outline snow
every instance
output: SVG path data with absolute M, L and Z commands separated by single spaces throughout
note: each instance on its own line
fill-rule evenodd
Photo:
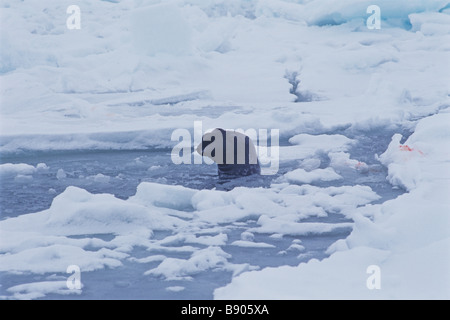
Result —
M 241 240 L 237 240 L 233 242 L 232 241 L 231 245 L 241 247 L 263 248 L 275 248 L 275 246 L 274 245 L 262 242 L 256 242 Z
M 192 208 L 191 200 L 195 193 L 195 191 L 181 186 L 175 186 L 163 185 L 155 183 L 143 183 L 138 186 L 136 194 L 134 197 L 130 198 L 130 201 L 134 201 L 140 203 L 162 207 L 166 207 L 174 209 Z
M 57 179 L 59 180 L 67 178 L 67 175 L 63 169 L 58 169 L 56 176 Z
M 30 165 L 21 163 L 19 164 L 5 163 L 7 164 L 1 164 L 0 167 L 0 175 L 28 175 L 33 174 L 36 170 L 36 168 Z
M 224 227 L 217 226 L 225 221 L 236 221 L 246 217 L 259 217 L 257 222 L 260 227 L 251 228 L 241 234 L 242 240 L 230 241 L 230 245 L 251 248 L 274 248 L 272 244 L 254 241 L 254 233 L 274 233 L 286 235 L 299 235 L 339 233 L 351 229 L 352 223 L 329 224 L 323 223 L 299 223 L 297 219 L 326 214 L 324 210 L 349 210 L 379 197 L 367 187 L 338 187 L 320 188 L 307 185 L 303 186 L 288 185 L 277 189 L 259 189 L 237 188 L 228 192 L 213 190 L 195 190 L 179 186 L 162 185 L 154 183 L 140 183 L 135 196 L 125 200 L 119 199 L 110 194 L 93 194 L 76 187 L 70 187 L 55 197 L 49 209 L 0 221 L 0 271 L 44 273 L 49 272 L 64 272 L 68 265 L 77 264 L 83 272 L 120 267 L 125 260 L 140 263 L 160 262 L 159 266 L 149 270 L 144 274 L 168 280 L 190 280 L 193 275 L 209 270 L 226 270 L 236 275 L 244 271 L 258 268 L 249 264 L 235 264 L 230 262 L 231 255 L 225 252 L 221 247 L 227 244 L 229 240 Z M 159 254 L 136 258 L 130 255 L 135 246 L 144 247 Z M 168 257 L 161 252 L 189 253 L 192 257 L 185 259 Z M 164 230 L 174 232 L 162 239 L 153 239 L 154 232 Z M 112 240 L 101 240 L 102 234 L 113 234 Z M 203 250 L 197 245 L 206 246 Z
M 190 292 L 188 281 L 202 274 L 230 274 L 228 284 L 223 280 L 213 293 L 216 299 L 406 299 L 450 298 L 449 152 L 450 124 L 449 0 L 377 0 L 381 13 L 381 30 L 369 30 L 366 25 L 370 0 L 240 0 L 112 1 L 78 1 L 81 11 L 81 30 L 68 30 L 65 23 L 67 4 L 44 0 L 30 3 L 7 1 L 1 5 L 0 96 L 0 175 L 3 191 L 14 185 L 30 189 L 43 175 L 55 183 L 43 192 L 53 200 L 48 207 L 16 216 L 11 208 L 0 209 L 9 215 L 0 219 L 0 276 L 31 275 L 23 283 L 5 288 L 3 299 L 38 299 L 53 294 L 84 295 L 84 290 L 68 290 L 65 280 L 48 278 L 48 273 L 66 274 L 67 265 L 77 264 L 84 273 L 143 266 L 146 278 L 166 281 L 163 290 L 169 294 Z M 133 195 L 119 198 L 109 189 L 121 175 L 103 170 L 82 175 L 34 160 L 35 154 L 68 155 L 72 152 L 146 150 L 150 158 L 154 150 L 170 151 L 176 143 L 170 139 L 176 129 L 186 129 L 193 135 L 195 121 L 201 121 L 204 128 L 280 129 L 279 175 L 265 187 L 239 186 L 227 191 L 197 185 L 197 189 L 167 182 L 164 176 L 155 181 L 142 176 Z M 235 263 L 239 251 L 252 250 L 273 253 L 273 261 L 294 252 L 302 262 L 293 266 L 260 267 L 257 262 Z M 385 202 L 377 192 L 377 186 L 359 184 L 361 179 L 386 170 L 388 183 L 406 193 Z M 299 241 L 311 236 L 341 238 L 329 246 L 323 260 L 311 259 L 307 241 Z M 385 131 L 393 132 L 391 143 L 380 152 L 364 145 L 364 135 L 376 135 Z M 377 265 L 381 271 L 381 290 L 367 289 L 368 266 Z M 147 175 L 172 174 L 162 162 L 148 165 Z M 97 187 L 94 192 L 70 185 L 74 176 Z M 261 163 L 275 158 L 262 148 Z M 194 179 L 188 167 L 182 179 Z M 139 158 L 134 162 L 146 166 Z
M 166 256 L 162 255 L 152 255 L 147 257 L 141 258 L 136 258 L 132 257 L 128 259 L 131 261 L 132 261 L 140 263 L 148 263 L 158 261 L 162 261 L 166 259 Z
M 321 223 L 310 223 L 306 222 L 298 223 L 283 219 L 271 218 L 265 216 L 259 217 L 258 223 L 260 226 L 253 229 L 252 228 L 252 232 L 261 233 L 281 233 L 294 236 L 306 235 L 315 234 L 321 234 L 335 232 L 339 232 L 348 229 L 352 227 L 352 223 L 335 223 L 331 224 Z
M 410 188 L 410 192 L 390 201 L 353 210 L 355 224 L 352 233 L 345 239 L 330 247 L 331 256 L 323 261 L 312 260 L 294 267 L 267 268 L 259 271 L 245 273 L 233 279 L 231 284 L 215 291 L 215 298 L 220 299 L 369 299 L 442 299 L 450 296 L 449 259 L 448 255 L 450 243 L 450 220 L 448 215 L 450 204 L 448 199 L 450 172 L 447 164 L 450 158 L 449 151 L 441 146 L 447 145 L 450 134 L 448 130 L 449 113 L 441 113 L 419 121 L 415 131 L 403 145 L 425 148 L 422 154 L 407 150 L 412 156 L 404 156 L 404 149 L 398 148 L 399 135 L 395 135 L 393 141 L 381 158 L 397 178 L 394 183 L 400 182 Z M 365 285 L 369 275 L 365 272 L 370 265 L 377 265 L 381 271 L 381 290 L 371 290 Z M 420 178 L 411 182 L 410 162 L 415 163 L 421 173 Z M 263 220 L 263 226 L 275 224 L 271 221 L 267 222 Z M 371 217 L 366 217 L 367 211 L 371 212 Z
M 177 243 L 182 242 L 193 244 L 200 244 L 210 246 L 222 246 L 226 244 L 228 238 L 226 234 L 221 233 L 215 236 L 200 236 L 198 237 L 194 235 L 190 234 L 178 234 L 173 236 L 169 236 L 159 242 L 164 245 L 168 245 Z
M 424 169 L 423 162 L 430 158 L 445 159 L 449 157 L 449 150 L 445 147 L 447 142 L 446 139 L 450 134 L 446 121 L 448 121 L 448 114 L 443 114 L 440 116 L 443 120 L 437 122 L 436 117 L 430 117 L 421 121 L 416 128 L 417 133 L 409 138 L 404 144 L 400 144 L 401 135 L 394 135 L 388 149 L 379 158 L 382 163 L 388 167 L 389 171 L 388 178 L 392 184 L 400 186 L 409 190 L 415 189 L 420 180 L 428 179 L 422 175 L 434 174 L 433 178 L 438 175 L 430 171 L 427 165 Z M 433 127 L 430 127 L 429 123 L 433 123 Z
M 93 195 L 82 189 L 69 186 L 66 191 L 55 198 L 50 209 L 39 213 L 20 216 L 0 222 L 1 236 L 0 249 L 3 253 L 0 258 L 1 262 L 1 270 L 28 271 L 39 273 L 56 271 L 60 272 L 75 261 L 83 271 L 95 270 L 107 267 L 116 267 L 122 264 L 121 260 L 128 257 L 127 251 L 131 250 L 132 246 L 139 243 L 146 243 L 153 230 L 170 229 L 175 225 L 184 223 L 180 220 L 172 217 L 168 217 L 157 211 L 155 207 L 150 210 L 143 206 L 131 203 L 127 203 L 108 194 Z M 75 235 L 106 234 L 108 233 L 116 234 L 114 240 L 106 242 L 95 237 L 86 237 L 79 239 L 70 238 Z M 91 246 L 98 249 L 94 251 L 90 250 Z
M 442 34 L 444 35 L 450 32 L 449 26 L 450 18 L 448 15 L 443 15 L 438 13 L 432 12 L 427 13 L 419 14 L 412 14 L 408 16 L 412 26 L 412 30 L 416 32 L 420 31 L 422 33 L 427 36 L 431 36 L 437 34 Z
M 217 118 L 205 116 L 203 120 L 212 128 L 218 123 L 227 128 L 248 127 L 248 123 L 258 123 L 263 128 L 284 128 L 283 134 L 315 133 L 322 129 L 364 121 L 404 121 L 403 106 L 394 103 L 404 95 L 410 113 L 421 115 L 440 107 L 439 99 L 445 91 L 445 68 L 440 68 L 432 61 L 445 61 L 445 41 L 435 41 L 435 37 L 422 38 L 419 28 L 425 27 L 428 21 L 445 25 L 446 14 L 437 12 L 447 2 L 408 1 L 404 6 L 383 0 L 382 20 L 397 19 L 412 20 L 414 33 L 399 29 L 382 29 L 379 33 L 368 32 L 365 25 L 367 3 L 359 1 L 313 1 L 302 3 L 271 1 L 227 2 L 187 5 L 190 1 L 179 1 L 169 4 L 158 1 L 146 5 L 125 1 L 116 3 L 102 2 L 80 4 L 83 22 L 80 30 L 67 30 L 64 23 L 56 23 L 64 6 L 41 2 L 28 6 L 14 2 L 1 10 L 5 25 L 17 25 L 16 29 L 6 29 L 2 36 L 2 101 L 2 151 L 12 151 L 20 149 L 47 150 L 142 148 L 151 145 L 168 145 L 168 136 L 174 128 L 191 128 L 194 121 L 199 119 L 190 111 L 212 106 L 240 106 L 248 110 L 237 118 L 234 112 L 222 112 Z M 292 86 L 285 77 L 286 71 L 297 74 L 299 93 L 310 93 L 319 97 L 318 101 L 305 102 L 300 112 L 293 102 L 297 97 L 289 92 Z M 421 60 L 423 73 L 414 72 L 419 53 L 410 52 L 416 39 L 429 58 Z M 165 117 L 154 105 L 176 104 L 177 112 L 166 110 L 172 117 Z M 320 29 L 306 24 L 322 25 L 328 20 L 338 20 L 339 26 Z M 359 22 L 358 32 L 347 32 L 355 29 L 353 19 Z M 414 107 L 426 100 L 427 109 Z M 428 79 L 428 73 L 437 74 L 436 78 Z M 281 106 L 278 110 L 270 107 L 275 103 Z M 341 106 L 339 113 L 334 112 L 337 104 Z M 437 36 L 447 36 L 441 29 Z
M 240 240 L 247 241 L 254 241 L 254 234 L 250 232 L 246 231 L 244 232 L 242 232 L 240 238 L 242 239 Z
M 231 256 L 225 252 L 219 247 L 213 246 L 208 247 L 208 248 L 194 252 L 190 258 L 186 260 L 185 259 L 167 258 L 157 267 L 144 273 L 147 275 L 153 275 L 162 277 L 167 280 L 192 280 L 191 274 L 192 275 L 208 269 L 221 268 L 225 267 L 229 264 L 227 261 Z
M 367 172 L 371 168 L 365 163 L 354 159 L 350 159 L 350 154 L 343 152 L 331 152 L 327 154 L 330 159 L 330 166 L 335 169 L 338 170 L 344 170 L 348 168 L 363 172 Z
M 166 290 L 168 291 L 175 292 L 179 292 L 185 290 L 185 287 L 179 286 L 169 286 L 171 287 L 167 287 Z
M 33 175 L 37 173 L 46 173 L 49 169 L 45 163 L 40 163 L 35 166 L 23 163 L 19 163 L 15 164 L 11 163 L 0 164 L 0 177 L 4 178 L 13 177 L 15 182 L 21 183 L 25 184 L 33 179 Z
M 24 284 L 19 285 L 8 288 L 8 292 L 13 293 L 13 299 L 28 300 L 35 299 L 45 297 L 49 293 L 56 293 L 64 295 L 77 294 L 81 294 L 82 290 L 80 289 L 68 289 L 67 286 L 66 281 L 46 281 L 42 282 L 36 282 Z
M 88 176 L 87 179 L 90 179 L 96 181 L 94 182 L 103 183 L 109 183 L 111 177 L 100 173 L 94 176 Z
M 143 8 L 134 11 L 131 20 L 132 20 L 131 29 L 133 36 L 133 43 L 140 53 L 152 56 L 158 54 L 185 55 L 192 51 L 191 42 L 191 27 L 186 20 L 181 10 L 175 4 L 159 4 Z
M 308 172 L 303 169 L 297 169 L 292 171 L 284 175 L 288 182 L 295 183 L 307 183 L 309 184 L 313 182 L 320 181 L 330 181 L 342 179 L 342 177 L 338 174 L 331 168 L 324 169 L 316 169 Z
M 320 135 L 300 134 L 294 136 L 289 139 L 291 146 L 281 146 L 279 149 L 280 160 L 285 161 L 296 159 L 303 159 L 311 161 L 314 156 L 318 153 L 325 152 L 323 153 L 343 151 L 347 150 L 356 142 L 342 135 Z
M 2 264 L 0 271 L 6 271 L 13 270 L 16 272 L 30 271 L 34 273 L 60 272 L 68 267 L 70 261 L 76 261 L 82 270 L 89 271 L 105 267 L 116 267 L 122 264 L 118 258 L 125 258 L 125 254 L 116 253 L 104 248 L 96 252 L 92 252 L 73 246 L 56 244 L 38 248 L 26 249 L 14 254 L 2 256 L 1 260 Z
M 302 145 L 305 149 L 326 150 L 347 149 L 348 145 L 356 142 L 342 135 L 324 135 L 326 134 L 318 135 L 299 134 L 290 138 L 289 142 L 295 145 Z
M 307 17 L 308 23 L 314 25 L 341 24 L 354 19 L 363 20 L 367 20 L 366 9 L 375 3 L 367 0 L 362 1 L 358 0 L 353 0 L 344 2 L 336 0 L 326 0 L 324 1 L 311 1 L 306 3 L 301 17 Z M 397 1 L 381 0 L 376 3 L 382 10 L 382 20 L 390 24 L 398 25 L 407 20 L 410 12 L 436 11 L 447 5 L 446 0 L 429 2 L 420 0 L 406 1 Z
M 293 243 L 293 244 L 289 246 L 286 250 L 288 251 L 291 250 L 295 250 L 301 252 L 305 250 L 305 247 L 297 243 Z

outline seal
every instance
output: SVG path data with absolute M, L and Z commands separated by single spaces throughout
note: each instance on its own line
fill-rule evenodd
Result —
M 260 164 L 257 155 L 255 146 L 252 140 L 245 134 L 235 131 L 218 128 L 204 134 L 202 138 L 202 142 L 197 146 L 196 151 L 201 155 L 212 159 L 218 165 L 218 174 L 220 178 L 232 178 L 257 174 L 261 174 Z

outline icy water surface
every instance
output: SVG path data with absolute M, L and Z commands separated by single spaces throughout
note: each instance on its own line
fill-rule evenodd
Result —
M 112 151 L 28 152 L 2 155 L 1 163 L 25 163 L 35 166 L 40 163 L 45 163 L 48 169 L 36 171 L 31 177 L 3 176 L 1 183 L 1 219 L 44 210 L 49 208 L 54 197 L 62 192 L 69 186 L 76 186 L 93 193 L 113 193 L 117 198 L 126 199 L 136 193 L 136 187 L 142 182 L 154 182 L 162 184 L 179 185 L 195 189 L 207 189 L 230 190 L 237 186 L 268 188 L 281 175 L 296 168 L 296 161 L 282 162 L 278 174 L 274 176 L 246 177 L 232 181 L 221 181 L 217 178 L 215 165 L 174 165 L 171 161 L 169 149 L 154 149 L 150 150 Z M 161 262 L 138 263 L 125 259 L 120 267 L 82 273 L 83 290 L 81 295 L 68 295 L 48 294 L 45 299 L 212 299 L 214 289 L 230 282 L 232 271 L 215 268 L 191 275 L 191 280 L 166 280 L 159 277 L 144 275 L 147 270 L 157 267 Z M 326 257 L 326 249 L 334 242 L 349 235 L 351 229 L 345 228 L 319 234 L 299 237 L 287 235 L 276 237 L 266 234 L 255 233 L 253 241 L 271 244 L 269 248 L 242 247 L 230 245 L 233 241 L 241 239 L 241 233 L 258 225 L 255 220 L 247 219 L 219 226 L 227 233 L 227 245 L 220 247 L 231 256 L 227 261 L 234 264 L 247 264 L 260 268 L 287 265 L 297 265 L 312 258 L 321 259 Z M 393 132 L 371 132 L 343 133 L 359 142 L 350 150 L 351 158 L 366 162 L 372 169 L 362 173 L 352 169 L 339 172 L 344 180 L 317 183 L 318 187 L 353 185 L 368 185 L 382 198 L 375 202 L 382 202 L 399 196 L 403 191 L 393 188 L 386 180 L 387 171 L 374 158 L 375 153 L 381 154 L 387 147 Z M 1 274 L 0 296 L 11 296 L 7 289 L 18 284 L 67 278 L 67 274 Z M 328 212 L 328 216 L 307 218 L 301 221 L 330 223 L 351 222 L 338 212 Z M 152 254 L 187 260 L 192 252 L 173 251 L 169 253 L 155 250 Z M 148 249 L 137 246 L 129 255 L 135 258 L 149 257 Z M 171 232 L 156 231 L 152 239 L 163 239 L 170 236 Z M 326 155 L 316 155 L 320 158 L 322 169 L 330 164 Z M 299 242 L 305 249 L 301 251 L 285 249 Z M 89 235 L 89 237 L 110 240 L 113 235 Z M 197 248 L 206 248 L 206 245 L 196 244 Z

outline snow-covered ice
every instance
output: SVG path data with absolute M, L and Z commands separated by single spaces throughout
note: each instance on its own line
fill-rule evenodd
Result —
M 35 172 L 37 168 L 31 165 L 20 163 L 18 164 L 6 163 L 0 165 L 0 174 L 3 175 L 29 175 Z
M 312 260 L 294 267 L 269 268 L 259 271 L 246 273 L 234 278 L 231 284 L 214 292 L 217 299 L 400 299 L 441 299 L 448 297 L 450 285 L 448 250 L 450 243 L 450 227 L 449 177 L 448 163 L 450 155 L 445 147 L 450 136 L 449 127 L 450 113 L 443 113 L 420 120 L 414 133 L 402 146 L 396 134 L 386 152 L 380 156 L 384 164 L 389 166 L 389 178 L 391 182 L 408 187 L 410 192 L 382 204 L 365 206 L 352 211 L 355 223 L 352 233 L 344 240 L 340 240 L 330 247 L 331 256 L 323 261 Z M 372 265 L 378 265 L 381 271 L 381 290 L 369 290 L 366 286 L 367 268 Z M 404 150 L 405 145 L 423 148 L 422 153 Z
M 296 169 L 286 174 L 285 177 L 289 182 L 294 183 L 301 183 L 301 184 L 305 183 L 309 184 L 315 181 L 330 181 L 342 179 L 342 177 L 338 174 L 330 167 L 325 169 L 316 169 L 309 172 L 303 169 Z
M 334 298 L 379 299 L 428 298 L 446 299 L 450 298 L 450 201 L 449 107 L 450 103 L 450 8 L 448 0 L 362 0 L 251 0 L 99 1 L 77 1 L 81 11 L 81 29 L 69 30 L 66 25 L 68 1 L 37 1 L 29 3 L 5 0 L 0 6 L 0 153 L 1 204 L 0 229 L 0 299 L 91 298 L 144 298 L 289 299 Z M 204 131 L 212 128 L 280 130 L 279 167 L 274 175 L 225 181 L 218 180 L 213 164 L 176 165 L 171 161 L 172 131 L 186 128 L 195 142 L 195 121 L 201 121 Z M 67 266 L 80 266 L 82 287 L 75 290 L 67 288 Z M 375 4 L 381 8 L 381 29 L 367 28 L 368 6 Z M 381 289 L 369 289 L 370 265 L 379 267 Z M 262 164 L 276 155 L 267 153 L 261 145 Z

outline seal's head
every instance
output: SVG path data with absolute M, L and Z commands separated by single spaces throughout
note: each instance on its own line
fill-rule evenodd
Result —
M 210 153 L 205 153 L 205 149 L 208 150 L 208 146 L 213 149 L 213 154 L 216 148 L 212 145 L 215 141 L 217 145 L 218 148 L 219 142 L 221 146 L 222 145 L 226 135 L 226 131 L 224 129 L 218 128 L 213 129 L 215 130 L 206 131 L 202 138 L 202 142 L 197 146 L 196 150 L 200 155 L 209 157 L 210 158 L 217 162 L 211 155 Z M 222 140 L 223 141 L 219 141 L 217 140 Z
M 205 133 L 202 138 L 202 142 L 197 146 L 196 150 L 200 155 L 208 157 L 217 163 L 219 176 L 235 177 L 256 174 L 260 174 L 260 166 L 257 158 L 256 149 L 251 139 L 244 134 L 236 131 L 226 130 L 219 128 L 213 130 Z

